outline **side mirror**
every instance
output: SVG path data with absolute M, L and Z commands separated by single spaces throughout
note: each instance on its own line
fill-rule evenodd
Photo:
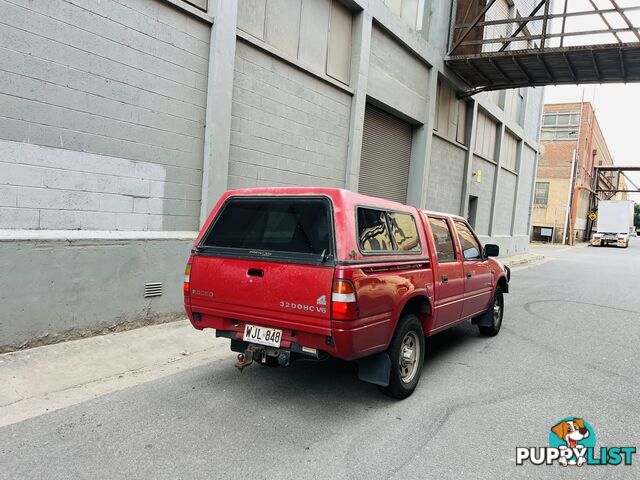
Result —
M 499 256 L 499 246 L 495 244 L 486 244 L 484 247 L 484 256 L 487 257 L 495 257 Z

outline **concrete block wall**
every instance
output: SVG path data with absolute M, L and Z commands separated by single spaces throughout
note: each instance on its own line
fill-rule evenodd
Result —
M 519 174 L 522 178 L 518 192 L 518 197 L 516 205 L 514 223 L 514 235 L 523 235 L 528 236 L 529 232 L 529 223 L 531 211 L 531 207 L 532 191 L 534 187 L 534 182 L 537 152 L 525 145 L 523 151 Z
M 507 170 L 502 168 L 500 172 L 499 186 L 497 194 L 496 205 L 496 211 L 497 211 L 493 233 L 495 235 L 510 235 L 511 231 L 511 223 L 513 216 L 513 209 L 514 205 L 517 176 Z
M 93 230 L 197 230 L 200 199 L 200 178 L 197 170 L 181 169 L 151 162 L 132 161 L 128 159 L 9 141 L 0 140 L 0 182 L 0 229 Z
M 421 62 L 388 34 L 374 26 L 371 35 L 371 47 L 367 93 L 387 106 L 420 123 L 426 121 L 428 100 L 429 70 L 425 64 Z
M 192 230 L 198 227 L 210 26 L 159 0 L 81 2 L 66 0 L 0 0 L 0 142 L 0 182 L 6 195 L 0 196 L 0 228 L 127 230 Z
M 434 135 L 431 153 L 431 160 L 428 180 L 426 209 L 458 214 L 461 206 L 461 185 L 464 181 L 465 149 Z
M 344 187 L 351 103 L 351 94 L 315 77 L 241 40 L 237 40 L 233 90 L 232 117 L 228 188 L 287 185 L 294 186 L 319 186 Z
M 489 233 L 491 218 L 491 208 L 493 188 L 495 177 L 496 165 L 476 155 L 475 154 L 472 163 L 472 172 L 480 171 L 480 182 L 477 181 L 477 177 L 472 175 L 469 191 L 469 195 L 473 195 L 478 197 L 476 214 L 475 231 L 480 235 L 486 235 Z

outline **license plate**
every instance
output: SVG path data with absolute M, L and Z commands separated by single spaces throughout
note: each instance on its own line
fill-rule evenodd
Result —
M 246 324 L 245 327 L 243 339 L 245 341 L 273 347 L 279 347 L 282 339 L 282 330 Z

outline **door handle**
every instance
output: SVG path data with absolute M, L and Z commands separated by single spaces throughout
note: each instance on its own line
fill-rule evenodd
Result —
M 472 276 L 472 272 L 467 272 L 466 275 L 467 278 L 471 278 Z
M 448 275 L 442 275 L 441 277 L 441 281 L 444 283 L 448 282 Z
M 264 275 L 264 270 L 262 269 L 250 268 L 247 273 L 250 276 L 263 277 Z

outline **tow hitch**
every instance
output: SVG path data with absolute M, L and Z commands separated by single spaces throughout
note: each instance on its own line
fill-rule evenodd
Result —
M 265 364 L 268 362 L 268 359 L 275 360 L 279 366 L 288 366 L 290 363 L 290 352 L 269 347 L 258 346 L 251 344 L 241 353 L 237 354 L 237 362 L 233 365 L 242 372 L 244 368 L 248 367 L 255 361 Z
M 249 366 L 253 363 L 253 352 L 251 352 L 249 348 L 245 353 L 239 353 L 237 356 L 237 362 L 233 365 L 242 373 L 243 369 Z

